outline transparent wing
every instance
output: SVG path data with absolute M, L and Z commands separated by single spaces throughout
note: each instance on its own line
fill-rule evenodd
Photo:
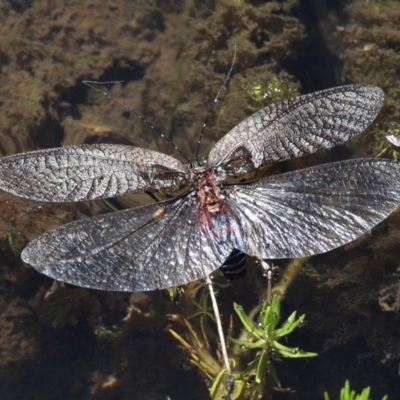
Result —
M 176 184 L 183 179 L 183 175 L 186 171 L 186 166 L 170 156 L 144 149 L 122 145 L 100 144 L 92 145 L 72 146 L 28 152 L 5 157 L 0 160 L 0 188 L 16 195 L 36 200 L 58 202 L 87 200 L 117 196 L 149 188 L 159 189 Z
M 112 291 L 140 291 L 160 289 L 184 284 L 204 277 L 219 267 L 231 252 L 230 242 L 226 236 L 216 235 L 200 222 L 196 209 L 194 196 L 187 195 L 173 200 L 76 221 L 46 232 L 31 242 L 22 252 L 22 259 L 40 272 L 55 279 L 79 286 Z M 217 228 L 218 220 L 214 222 Z M 222 227 L 224 221 L 219 221 Z
M 323 149 L 328 149 L 343 142 L 360 133 L 375 119 L 381 108 L 385 96 L 379 87 L 360 85 L 350 85 L 337 87 L 290 99 L 270 105 L 247 118 L 240 123 L 215 144 L 209 155 L 209 165 L 214 166 L 222 164 L 237 163 L 233 168 L 233 173 L 243 173 L 271 161 L 279 161 L 310 154 Z
M 236 186 L 226 199 L 227 205 L 239 216 L 243 235 L 242 246 L 235 247 L 250 255 L 265 258 L 296 258 L 326 252 L 349 242 L 367 232 L 394 211 L 400 203 L 400 163 L 388 160 L 370 159 L 359 159 L 328 164 L 265 178 L 253 184 Z

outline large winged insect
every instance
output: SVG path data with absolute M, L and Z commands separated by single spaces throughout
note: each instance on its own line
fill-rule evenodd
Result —
M 391 213 L 400 202 L 400 164 L 391 160 L 359 159 L 332 163 L 267 177 L 250 183 L 230 184 L 227 178 L 254 170 L 266 163 L 298 157 L 340 144 L 363 131 L 375 118 L 382 106 L 383 92 L 377 87 L 362 85 L 347 85 L 289 99 L 269 106 L 255 113 L 240 123 L 214 145 L 204 165 L 183 163 L 170 156 L 141 148 L 108 144 L 73 146 L 29 152 L 5 157 L 0 160 L 0 188 L 16 195 L 39 201 L 57 202 L 80 201 L 113 197 L 144 190 L 161 190 L 168 187 L 187 185 L 187 191 L 170 200 L 75 221 L 46 232 L 31 242 L 22 252 L 22 259 L 42 273 L 55 279 L 80 286 L 113 291 L 138 291 L 159 289 L 180 285 L 205 277 L 221 266 L 234 249 L 261 259 L 301 257 L 326 252 L 351 241 L 368 231 Z

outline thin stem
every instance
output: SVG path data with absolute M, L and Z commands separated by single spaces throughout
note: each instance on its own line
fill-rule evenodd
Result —
M 219 310 L 214 291 L 212 282 L 209 276 L 207 276 L 206 280 L 209 290 L 212 303 L 217 325 L 217 328 L 221 345 L 221 349 L 225 366 L 227 377 L 227 395 L 225 396 L 225 400 L 230 400 L 230 395 L 233 390 L 234 382 L 227 352 L 226 344 L 222 326 Z

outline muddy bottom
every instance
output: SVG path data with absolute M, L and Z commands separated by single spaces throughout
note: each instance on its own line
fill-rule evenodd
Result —
M 382 155 L 389 158 L 399 158 L 396 148 L 385 142 L 385 133 L 399 133 L 398 114 L 400 95 L 398 84 L 400 7 L 395 0 L 386 2 L 301 0 L 261 1 L 98 1 L 4 0 L 0 2 L 0 156 L 72 144 L 119 143 L 160 151 L 184 160 L 150 125 L 171 140 L 189 160 L 193 160 L 203 123 L 209 113 L 200 148 L 200 158 L 206 157 L 212 145 L 245 117 L 265 105 L 287 97 L 347 83 L 367 83 L 383 87 L 387 100 L 379 117 L 365 134 L 328 154 L 318 154 L 311 160 L 294 160 L 291 168 L 350 157 Z M 195 366 L 169 329 L 187 339 L 188 328 L 170 317 L 188 312 L 185 300 L 173 301 L 167 291 L 128 294 L 98 291 L 57 284 L 21 262 L 20 254 L 25 245 L 44 231 L 76 219 L 157 200 L 155 195 L 146 193 L 117 200 L 79 203 L 39 203 L 0 192 L 0 393 L 3 400 L 36 399 L 209 399 L 210 380 Z M 400 305 L 399 268 L 400 217 L 396 212 L 369 234 L 337 250 L 308 259 L 286 295 L 282 308 L 283 320 L 295 310 L 307 316 L 307 323 L 290 337 L 290 345 L 319 353 L 319 358 L 276 361 L 277 373 L 286 392 L 270 390 L 269 399 L 322 399 L 326 389 L 334 400 L 347 378 L 356 389 L 371 385 L 373 398 L 397 399 L 400 388 L 398 372 L 400 332 L 398 321 Z M 258 267 L 248 260 L 248 276 L 220 289 L 219 297 L 225 329 L 233 334 L 241 328 L 232 308 L 233 300 L 249 310 L 260 302 L 266 283 Z M 210 108 L 232 62 L 235 44 L 238 51 L 232 77 L 209 115 Z M 221 362 L 213 323 L 206 321 L 212 355 Z M 118 102 L 90 89 L 82 80 L 111 82 L 101 87 Z M 275 262 L 283 271 L 289 260 Z M 186 291 L 189 300 L 200 292 Z M 201 331 L 199 319 L 192 324 Z M 219 275 L 216 282 L 227 283 Z

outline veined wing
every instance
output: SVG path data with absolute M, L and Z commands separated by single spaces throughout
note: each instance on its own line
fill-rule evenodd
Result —
M 252 184 L 236 185 L 226 199 L 227 205 L 239 216 L 242 227 L 242 247 L 236 248 L 250 255 L 266 258 L 296 258 L 326 252 L 349 242 L 367 232 L 394 211 L 400 203 L 400 163 L 388 160 L 376 159 L 357 159 L 348 161 L 332 163 L 269 177 Z
M 203 278 L 219 267 L 230 253 L 232 249 L 227 239 L 218 240 L 211 231 L 202 227 L 196 211 L 196 199 L 190 193 L 176 199 L 76 221 L 46 232 L 31 242 L 22 252 L 21 258 L 40 272 L 52 278 L 79 286 L 112 291 L 140 291 L 160 289 L 180 285 Z
M 65 147 L 35 151 L 8 156 L 0 159 L 0 188 L 13 194 L 35 200 L 56 202 L 89 200 L 117 196 L 143 189 L 161 189 L 178 183 L 183 180 L 187 167 L 174 158 L 164 154 L 131 146 L 105 144 Z
M 376 86 L 358 85 L 347 85 L 288 99 L 271 105 L 255 113 L 241 122 L 216 143 L 209 155 L 208 161 L 211 166 L 226 164 L 228 170 L 233 169 L 232 173 L 243 173 L 271 161 L 280 161 L 313 153 L 319 150 L 327 149 L 344 142 L 363 131 L 375 118 L 381 109 L 384 97 L 382 90 Z M 230 163 L 234 165 L 230 169 Z

